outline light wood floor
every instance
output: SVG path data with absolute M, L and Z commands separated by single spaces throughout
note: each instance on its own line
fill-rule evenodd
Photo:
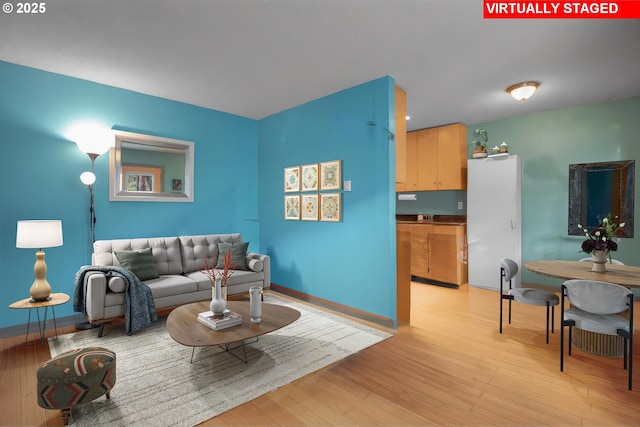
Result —
M 559 372 L 559 349 L 558 316 L 556 316 L 556 333 L 546 345 L 544 333 L 544 309 L 515 303 L 512 325 L 506 324 L 502 336 L 498 331 L 498 296 L 496 292 L 473 288 L 451 289 L 419 284 L 412 284 L 412 325 L 402 325 L 392 338 L 315 373 L 289 384 L 205 422 L 204 426 L 248 425 L 259 426 L 366 425 L 468 425 L 640 426 L 640 375 L 634 373 L 635 391 L 627 391 L 627 371 L 622 369 L 622 360 L 593 356 L 576 350 L 565 361 L 565 373 Z M 47 411 L 37 406 L 35 395 L 35 372 L 38 365 L 49 358 L 47 346 L 24 346 L 23 336 L 0 340 L 0 420 L 2 425 L 62 425 L 58 411 Z M 637 347 L 634 365 L 640 369 Z

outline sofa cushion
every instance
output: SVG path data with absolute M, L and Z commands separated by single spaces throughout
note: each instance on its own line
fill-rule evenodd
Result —
M 125 292 L 126 288 L 126 284 L 123 278 L 118 276 L 114 276 L 116 277 L 110 277 L 108 281 L 108 286 L 111 291 L 114 292 L 118 293 Z
M 240 233 L 232 234 L 207 235 L 191 236 L 183 236 L 179 237 L 183 269 L 183 273 L 188 273 L 205 269 L 203 259 L 206 258 L 212 261 L 213 264 L 217 263 L 218 257 L 218 243 L 234 243 L 242 241 Z
M 93 263 L 96 265 L 107 266 L 120 266 L 114 251 L 135 250 L 151 248 L 154 260 L 157 270 L 160 275 L 171 274 L 181 274 L 183 270 L 180 245 L 177 237 L 162 237 L 158 238 L 119 239 L 111 240 L 99 240 L 94 243 Z
M 239 270 L 247 270 L 247 262 L 246 258 L 249 242 L 239 242 L 235 243 L 218 243 L 218 255 L 216 269 L 224 269 L 224 255 L 230 252 L 231 256 L 231 263 L 235 266 L 234 269 Z
M 146 248 L 146 249 L 127 251 L 116 251 L 115 254 L 118 261 L 122 267 L 127 269 L 134 273 L 139 279 L 143 281 L 159 277 L 159 275 L 154 262 L 151 248 Z
M 150 289 L 154 300 L 165 297 L 196 292 L 198 286 L 195 281 L 183 275 L 164 275 L 157 278 L 146 281 L 145 283 Z
M 264 264 L 263 261 L 258 259 L 252 258 L 253 259 L 249 259 L 247 265 L 250 270 L 256 272 L 262 272 L 264 268 Z

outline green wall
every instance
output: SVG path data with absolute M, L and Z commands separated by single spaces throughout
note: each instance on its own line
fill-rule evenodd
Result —
M 468 126 L 468 140 L 472 140 L 472 131 L 477 128 L 486 128 L 489 138 L 489 148 L 506 140 L 511 153 L 522 157 L 522 262 L 552 259 L 577 260 L 587 255 L 579 250 L 583 237 L 567 235 L 568 213 L 568 170 L 570 164 L 607 161 L 634 160 L 640 158 L 640 144 L 637 139 L 640 134 L 640 97 L 630 97 L 622 100 L 532 114 Z M 626 264 L 640 265 L 640 243 L 636 229 L 634 238 L 622 239 L 615 257 Z M 562 281 L 523 271 L 523 282 L 559 285 Z M 638 171 L 636 171 L 636 196 L 638 187 Z M 495 183 L 497 192 L 501 183 Z M 634 219 L 638 224 L 637 213 Z

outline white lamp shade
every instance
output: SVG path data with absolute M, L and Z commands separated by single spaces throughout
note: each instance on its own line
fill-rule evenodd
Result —
M 115 138 L 112 130 L 98 123 L 90 122 L 84 122 L 74 126 L 67 131 L 66 136 L 71 140 L 76 143 L 79 149 L 84 153 L 91 154 L 101 155 L 107 152 L 110 147 L 114 145 Z
M 95 183 L 96 179 L 95 173 L 88 171 L 81 173 L 80 178 L 81 182 L 86 185 L 91 185 Z
M 62 246 L 63 242 L 62 225 L 61 220 L 26 220 L 17 222 L 16 248 L 44 248 Z

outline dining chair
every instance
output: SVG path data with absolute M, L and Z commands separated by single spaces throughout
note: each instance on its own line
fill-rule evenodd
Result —
M 531 305 L 542 306 L 546 306 L 546 343 L 549 344 L 549 313 L 551 307 L 551 331 L 554 332 L 554 314 L 555 306 L 559 304 L 559 297 L 555 294 L 551 292 L 538 289 L 528 288 L 513 288 L 512 284 L 512 280 L 516 275 L 519 269 L 518 265 L 514 260 L 507 258 L 503 258 L 500 262 L 501 266 L 500 271 L 500 333 L 502 333 L 503 305 L 503 300 L 508 300 L 509 304 L 508 319 L 509 324 L 511 324 L 512 302 L 513 301 Z M 508 281 L 508 289 L 505 294 L 504 283 Z
M 609 260 L 608 263 L 613 264 L 620 265 L 624 265 L 624 263 L 616 259 L 613 259 L 613 258 Z M 593 261 L 593 258 L 591 257 L 586 257 L 579 260 L 581 262 L 589 262 Z
M 562 291 L 561 308 L 562 314 L 560 352 L 560 371 L 563 372 L 564 358 L 564 327 L 569 326 L 569 344 L 568 354 L 571 355 L 572 327 L 601 334 L 622 336 L 624 340 L 624 369 L 628 369 L 628 389 L 632 391 L 633 337 L 633 293 L 627 288 L 620 285 L 604 282 L 584 280 L 567 280 L 561 287 Z M 570 308 L 565 308 L 565 300 L 570 303 Z M 628 310 L 628 316 L 622 314 Z

